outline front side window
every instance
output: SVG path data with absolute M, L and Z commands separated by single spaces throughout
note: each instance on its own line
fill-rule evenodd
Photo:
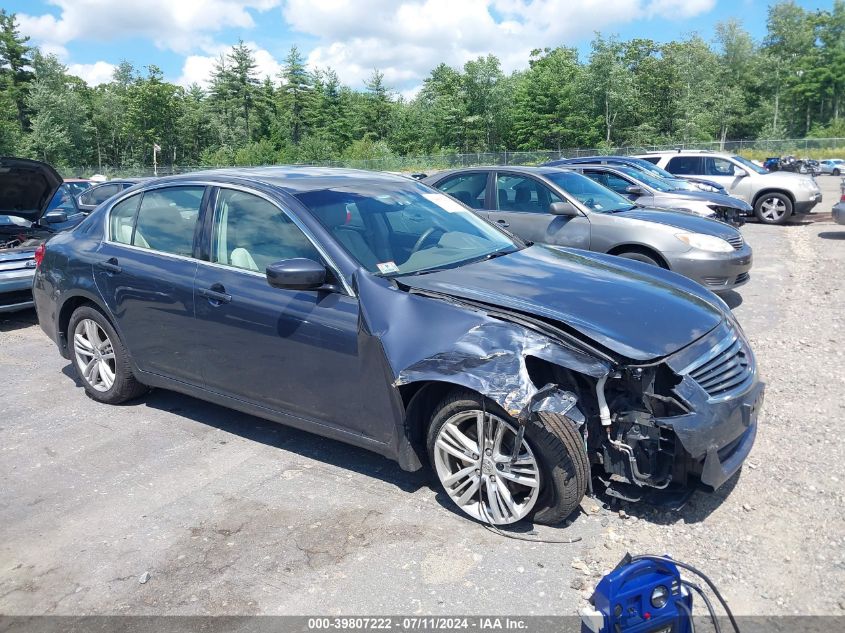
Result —
M 667 165 L 667 170 L 671 173 L 677 175 L 701 175 L 702 171 L 701 166 L 701 161 L 699 156 L 676 156 L 671 159 Z
M 316 248 L 287 214 L 274 204 L 254 194 L 228 189 L 221 189 L 216 206 L 214 225 L 214 245 L 212 249 L 212 261 L 237 268 L 254 271 L 265 271 L 268 265 L 285 259 L 306 258 L 321 262 L 322 258 Z
M 81 195 L 79 199 L 82 204 L 89 205 L 97 205 L 123 190 L 120 184 L 106 184 L 88 189 Z
M 363 267 L 371 272 L 387 276 L 426 272 L 437 269 L 456 267 L 468 262 L 515 250 L 520 247 L 505 235 L 445 194 L 418 183 L 374 182 L 356 182 L 299 193 L 295 196 L 325 228 L 342 248 Z
M 589 171 L 585 174 L 593 180 L 617 193 L 624 195 L 628 195 L 627 188 L 633 184 L 631 183 L 621 177 L 614 174 L 593 171 Z
M 486 187 L 488 176 L 488 172 L 473 172 L 475 173 L 459 175 L 448 178 L 437 185 L 436 187 L 470 207 L 476 209 L 483 209 L 485 205 L 485 199 Z
M 112 209 L 110 213 L 110 230 L 111 240 L 117 242 L 124 244 L 132 244 L 132 236 L 136 211 L 142 196 L 139 193 L 116 204 Z
M 193 255 L 193 240 L 205 188 L 201 186 L 176 186 L 156 189 L 144 192 L 138 212 L 131 243 L 135 246 L 177 255 L 188 256 Z
M 575 172 L 562 170 L 555 173 L 549 173 L 545 176 L 566 193 L 594 212 L 603 213 L 610 213 L 629 210 L 634 207 L 630 200 L 603 186 L 583 175 Z
M 712 176 L 734 176 L 734 164 L 725 159 L 716 157 L 707 157 L 704 159 L 705 169 L 705 175 Z
M 497 179 L 497 209 L 504 211 L 517 211 L 533 213 L 548 213 L 549 205 L 554 202 L 561 202 L 560 197 L 555 194 L 547 187 L 532 178 L 515 175 L 498 174 Z
M 766 169 L 741 156 L 733 155 L 731 158 L 735 161 L 743 166 L 743 168 L 747 169 L 751 172 L 755 172 L 762 175 L 768 173 Z

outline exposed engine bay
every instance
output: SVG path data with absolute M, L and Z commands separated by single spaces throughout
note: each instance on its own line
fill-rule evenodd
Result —
M 49 231 L 36 227 L 29 227 L 16 224 L 0 224 L 0 250 L 23 249 L 30 249 L 36 247 L 52 235 Z

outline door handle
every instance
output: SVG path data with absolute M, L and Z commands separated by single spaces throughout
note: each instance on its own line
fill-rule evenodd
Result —
M 210 303 L 217 305 L 231 302 L 232 298 L 230 294 L 225 293 L 223 286 L 219 284 L 216 284 L 210 288 L 200 288 L 196 290 L 198 294 L 208 299 Z
M 118 264 L 117 258 L 113 257 L 106 260 L 97 262 L 96 265 L 99 268 L 111 273 L 119 273 L 123 270 Z
M 506 220 L 500 219 L 495 221 L 501 226 L 506 228 L 510 226 L 508 222 Z

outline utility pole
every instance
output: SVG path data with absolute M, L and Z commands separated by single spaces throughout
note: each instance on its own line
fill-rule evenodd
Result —
M 153 157 L 154 175 L 157 176 L 157 153 L 161 151 L 161 147 L 158 144 L 154 143 L 153 146 Z

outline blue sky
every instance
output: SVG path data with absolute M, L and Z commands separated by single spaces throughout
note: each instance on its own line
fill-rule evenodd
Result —
M 585 56 L 594 31 L 619 34 L 623 38 L 646 37 L 665 42 L 695 31 L 710 39 L 716 22 L 736 16 L 756 39 L 763 38 L 769 2 L 754 0 L 252 0 L 4 0 L 4 9 L 18 14 L 22 32 L 47 51 L 55 53 L 74 72 L 93 85 L 107 80 L 114 65 L 125 59 L 140 67 L 155 63 L 169 80 L 184 84 L 205 82 L 215 57 L 242 38 L 254 49 L 261 74 L 275 74 L 292 44 L 298 45 L 311 66 L 333 66 L 344 82 L 358 88 L 375 67 L 383 71 L 391 88 L 411 95 L 431 68 L 442 61 L 454 66 L 488 52 L 499 56 L 506 71 L 526 66 L 530 49 L 561 45 L 577 46 Z M 808 9 L 829 9 L 833 2 L 798 2 Z

